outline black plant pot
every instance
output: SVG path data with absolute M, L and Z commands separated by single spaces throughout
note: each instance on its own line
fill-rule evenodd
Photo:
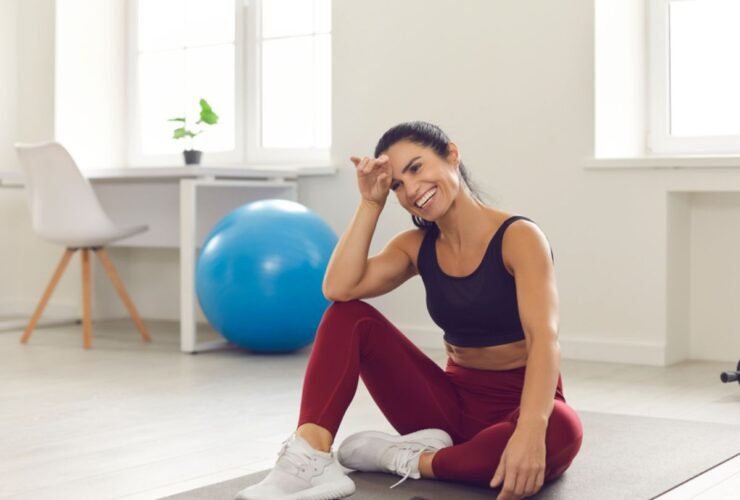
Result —
M 198 150 L 184 150 L 183 153 L 186 165 L 199 165 L 201 161 L 202 151 Z

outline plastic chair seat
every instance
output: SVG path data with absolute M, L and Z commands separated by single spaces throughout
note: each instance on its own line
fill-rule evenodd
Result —
M 62 234 L 55 235 L 53 230 L 47 230 L 44 237 L 47 241 L 69 247 L 74 248 L 95 247 L 106 246 L 110 243 L 119 240 L 147 231 L 148 225 L 139 225 L 139 226 L 120 228 L 121 227 L 98 228 L 88 228 L 80 227 L 79 231 L 71 230 L 67 230 Z

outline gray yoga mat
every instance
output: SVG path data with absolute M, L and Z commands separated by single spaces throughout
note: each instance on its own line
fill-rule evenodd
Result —
M 581 450 L 567 471 L 557 480 L 547 484 L 532 499 L 651 499 L 740 454 L 740 425 L 731 425 L 581 411 L 579 415 L 583 423 L 584 435 Z M 391 474 L 353 472 L 350 476 L 356 483 L 357 492 L 349 498 L 360 500 L 394 499 L 417 500 L 481 499 L 492 500 L 498 490 L 494 490 L 432 480 L 409 480 L 393 489 L 388 487 L 399 479 Z M 229 500 L 240 490 L 259 481 L 267 474 L 268 470 L 168 497 L 171 500 Z

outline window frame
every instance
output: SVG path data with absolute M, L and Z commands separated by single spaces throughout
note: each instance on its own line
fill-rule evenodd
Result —
M 143 154 L 141 141 L 138 132 L 139 117 L 138 82 L 138 2 L 145 0 L 128 1 L 127 18 L 128 49 L 127 60 L 128 64 L 127 127 L 128 163 L 132 166 L 182 166 L 183 162 L 182 154 Z M 242 164 L 244 156 L 244 141 L 240 138 L 244 137 L 244 115 L 238 111 L 244 109 L 244 42 L 244 34 L 242 30 L 244 10 L 241 6 L 243 0 L 232 0 L 235 8 L 235 37 L 234 41 L 235 57 L 234 77 L 235 103 L 234 135 L 235 146 L 233 150 L 222 152 L 206 152 L 207 164 L 214 165 Z
M 669 65 L 670 61 L 669 18 L 671 3 L 686 0 L 649 0 L 648 5 L 648 32 L 649 98 L 647 147 L 650 155 L 717 155 L 740 154 L 740 135 L 688 137 L 675 137 L 670 134 L 670 84 Z
M 260 87 L 261 49 L 261 18 L 262 0 L 233 0 L 235 11 L 235 149 L 227 152 L 207 152 L 205 156 L 207 165 L 247 165 L 289 163 L 330 163 L 331 148 L 292 149 L 284 148 L 262 148 L 261 143 L 261 91 Z M 128 1 L 127 18 L 127 44 L 128 82 L 126 127 L 127 139 L 127 155 L 129 166 L 180 166 L 184 163 L 181 154 L 144 154 L 138 131 L 139 116 L 138 109 L 138 33 L 137 12 L 138 2 L 146 0 Z
M 243 0 L 249 12 L 244 18 L 246 38 L 245 42 L 246 50 L 246 108 L 242 108 L 247 120 L 247 132 L 245 137 L 246 151 L 245 161 L 249 164 L 255 163 L 300 162 L 329 162 L 331 148 L 312 148 L 308 149 L 290 148 L 264 148 L 261 144 L 262 101 L 261 96 L 261 71 L 262 53 L 261 49 L 262 33 L 261 21 L 262 17 L 262 0 Z M 333 30 L 330 30 L 329 35 L 332 41 Z M 252 113 L 248 113 L 249 108 L 256 111 Z M 333 63 L 333 50 L 330 58 Z

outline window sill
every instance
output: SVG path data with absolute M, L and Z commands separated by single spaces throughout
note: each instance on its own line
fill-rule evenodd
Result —
M 216 175 L 228 175 L 229 171 L 249 171 L 257 173 L 266 172 L 277 174 L 284 172 L 289 176 L 299 176 L 330 175 L 334 174 L 339 170 L 338 166 L 320 162 L 312 163 L 283 162 L 277 163 L 256 163 L 228 164 L 205 163 L 200 165 L 169 164 L 165 165 L 133 165 L 113 170 L 120 172 L 122 176 L 130 175 L 134 176 L 139 175 L 143 171 L 158 171 L 171 176 L 182 175 L 188 173 Z M 100 171 L 91 168 L 88 172 L 95 176 L 97 172 L 102 172 L 105 176 L 109 173 L 108 169 Z
M 273 178 L 280 177 L 293 179 L 314 176 L 332 175 L 338 173 L 339 167 L 327 164 L 256 164 L 251 164 L 218 166 L 214 165 L 207 165 L 189 166 L 179 165 L 148 167 L 142 166 L 117 168 L 87 169 L 83 170 L 84 177 L 91 180 L 114 181 L 141 178 L 153 179 L 157 178 L 166 179 L 195 177 L 232 178 Z M 0 170 L 0 187 L 21 187 L 25 184 L 22 172 L 15 170 Z
M 584 163 L 584 169 L 591 170 L 616 169 L 672 169 L 695 168 L 740 168 L 740 156 L 732 155 L 715 155 L 713 156 L 676 156 L 616 158 L 589 158 Z

